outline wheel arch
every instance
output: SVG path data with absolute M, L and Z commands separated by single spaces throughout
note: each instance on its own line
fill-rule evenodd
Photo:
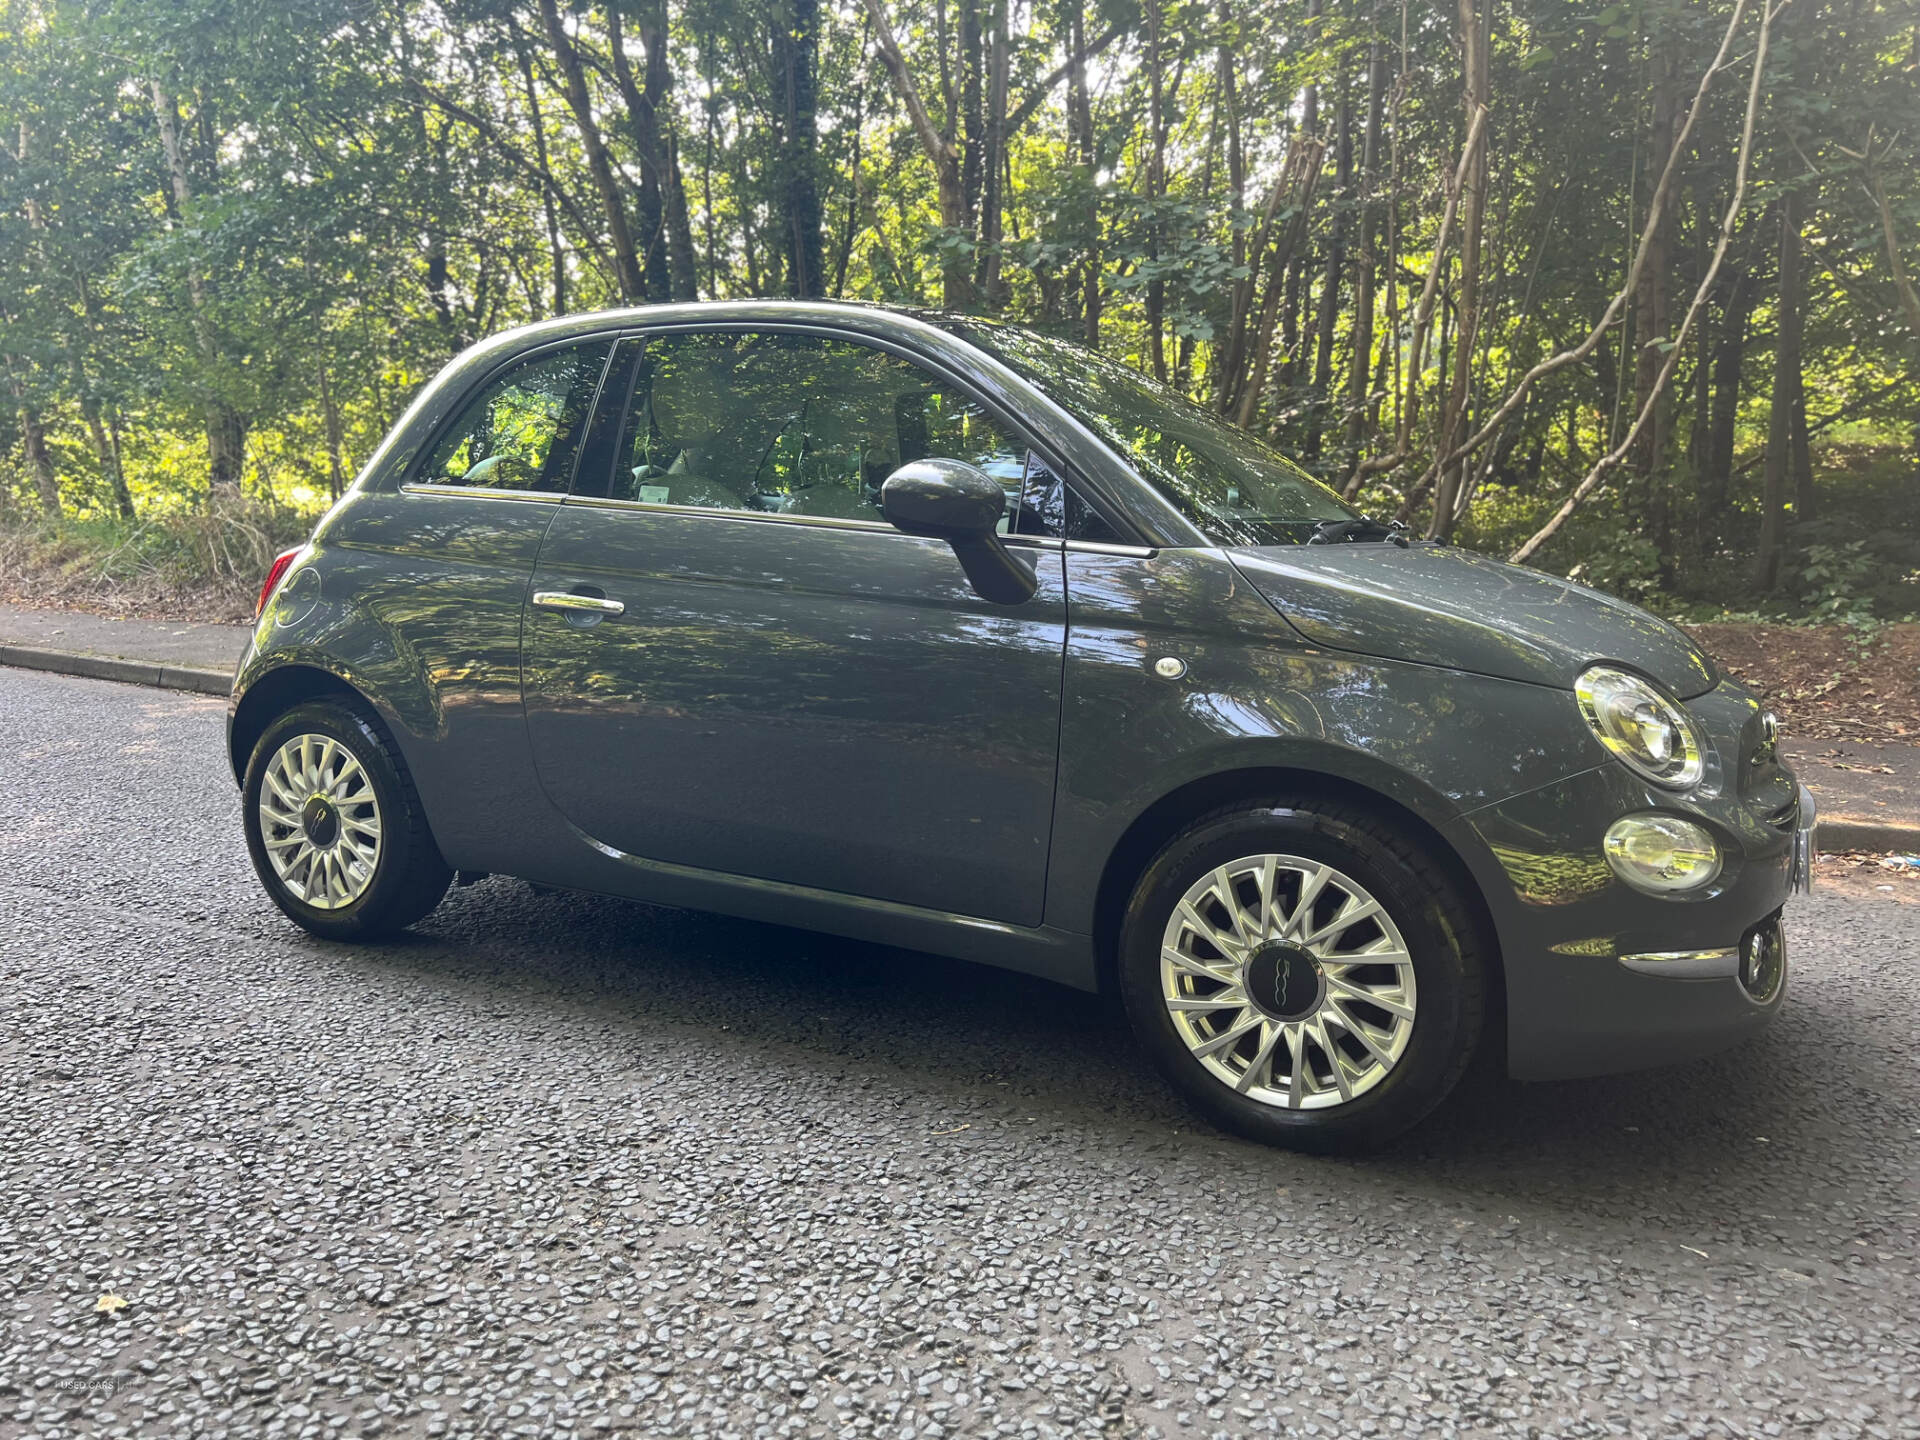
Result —
M 294 662 L 273 667 L 255 677 L 240 696 L 228 723 L 228 745 L 230 766 L 237 782 L 244 784 L 247 766 L 256 743 L 275 718 L 296 704 L 327 697 L 341 698 L 377 714 L 378 710 L 366 693 L 338 674 L 317 665 Z
M 1157 799 L 1138 814 L 1113 847 L 1102 870 L 1095 901 L 1095 954 L 1098 989 L 1113 994 L 1118 960 L 1120 926 L 1129 897 L 1148 863 L 1171 838 L 1200 817 L 1235 802 L 1255 803 L 1277 797 L 1335 800 L 1363 808 L 1406 832 L 1433 854 L 1456 885 L 1472 916 L 1491 970 L 1487 991 L 1491 1004 L 1505 1010 L 1505 975 L 1495 918 L 1471 866 L 1435 821 L 1404 802 L 1356 779 L 1319 770 L 1279 765 L 1251 765 L 1217 772 L 1186 782 Z M 1489 1015 L 1486 1035 L 1502 1033 L 1501 1015 Z

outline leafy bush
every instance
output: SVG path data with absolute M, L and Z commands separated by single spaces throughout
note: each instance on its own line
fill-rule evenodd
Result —
M 1617 526 L 1609 527 L 1611 532 L 1596 535 L 1584 558 L 1576 562 L 1567 572 L 1568 578 L 1638 604 L 1657 608 L 1656 602 L 1662 599 L 1661 562 L 1658 546 L 1650 539 Z

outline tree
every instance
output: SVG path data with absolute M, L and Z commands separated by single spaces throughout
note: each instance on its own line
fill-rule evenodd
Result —
M 819 0 L 775 0 L 774 52 L 776 82 L 780 99 L 780 149 L 778 201 L 785 241 L 789 293 L 800 298 L 819 298 L 826 293 L 822 238 L 822 212 L 817 180 L 818 150 L 815 83 L 819 46 Z
M 419 385 L 461 347 L 509 325 L 571 310 L 708 295 L 819 294 L 1000 314 L 1094 344 L 1265 436 L 1368 511 L 1560 570 L 1596 556 L 1678 596 L 1765 582 L 1790 596 L 1816 500 L 1837 520 L 1858 513 L 1857 487 L 1821 459 L 1821 438 L 1851 420 L 1882 444 L 1920 408 L 1920 99 L 1911 13 L 1893 0 L 1716 0 L 1571 8 L 1528 0 L 1126 0 L 412 0 L 357 7 L 192 0 L 0 0 L 0 490 L 45 514 L 120 514 L 248 494 L 264 505 L 312 504 L 344 483 Z M 1790 194 L 1799 238 L 1788 273 L 1780 230 Z

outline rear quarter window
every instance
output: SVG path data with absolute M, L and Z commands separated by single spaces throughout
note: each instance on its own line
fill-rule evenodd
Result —
M 540 353 L 513 365 L 487 382 L 435 441 L 413 479 L 418 483 L 500 491 L 562 493 L 566 492 L 612 341 L 599 340 Z

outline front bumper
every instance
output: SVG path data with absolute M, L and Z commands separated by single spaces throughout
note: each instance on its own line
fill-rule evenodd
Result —
M 1627 969 L 1665 979 L 1737 979 L 1750 997 L 1764 1004 L 1774 999 L 1785 974 L 1785 942 L 1777 914 L 1750 928 L 1738 943 L 1714 948 L 1622 954 L 1619 959 Z M 1795 895 L 1812 892 L 1813 841 L 1818 810 L 1811 792 L 1801 785 L 1798 796 L 1798 815 L 1788 875 L 1789 891 Z
M 1610 764 L 1466 816 L 1461 822 L 1493 858 L 1492 873 L 1483 886 L 1501 941 L 1507 1004 L 1508 1069 L 1519 1079 L 1554 1079 L 1608 1073 L 1698 1058 L 1726 1048 L 1764 1027 L 1779 1010 L 1784 992 L 1786 955 L 1779 917 L 1789 897 L 1811 885 L 1813 799 L 1757 742 L 1759 708 L 1747 692 L 1729 684 L 1690 705 L 1715 741 L 1710 777 L 1694 792 L 1678 795 L 1646 786 L 1622 766 Z M 1679 813 L 1710 828 L 1725 857 L 1721 875 L 1698 895 L 1659 898 L 1635 891 L 1613 876 L 1600 849 L 1600 835 L 1616 817 L 1642 809 Z

